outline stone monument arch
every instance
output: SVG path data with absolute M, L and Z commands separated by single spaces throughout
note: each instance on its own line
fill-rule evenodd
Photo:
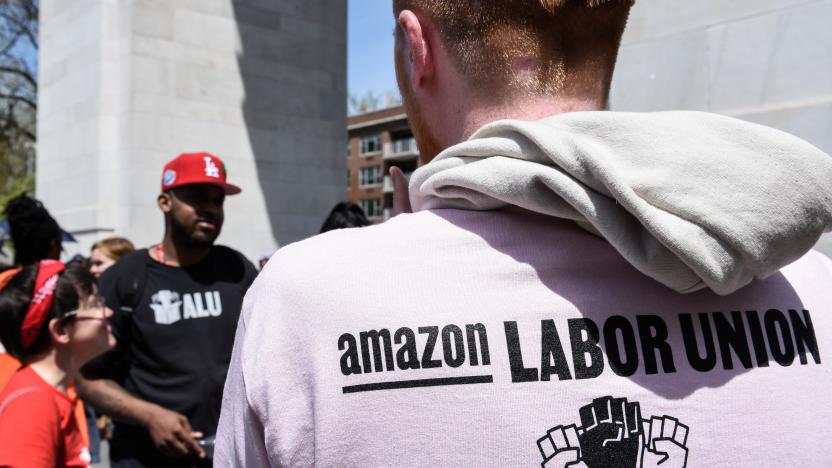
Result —
M 226 200 L 226 222 L 218 242 L 237 248 L 252 258 L 259 251 L 275 248 L 316 233 L 330 208 L 345 196 L 346 144 L 346 1 L 340 0 L 42 0 L 40 23 L 37 193 L 60 223 L 79 239 L 79 245 L 71 248 L 86 253 L 94 240 L 111 235 L 126 236 L 142 247 L 161 241 L 164 223 L 156 205 L 163 163 L 183 152 L 208 151 L 222 158 L 228 167 L 229 181 L 243 187 L 243 193 Z

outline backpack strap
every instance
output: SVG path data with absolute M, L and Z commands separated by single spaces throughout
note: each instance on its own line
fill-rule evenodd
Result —
M 132 318 L 133 313 L 140 303 L 144 289 L 146 278 L 147 256 L 148 254 L 147 249 L 141 249 L 135 253 L 127 256 L 121 260 L 122 264 L 119 267 L 119 276 L 116 280 L 116 292 L 119 299 L 119 308 L 125 318 Z
M 119 304 L 118 312 L 121 321 L 119 342 L 125 364 L 128 365 L 132 361 L 131 350 L 133 315 L 141 301 L 145 286 L 148 257 L 148 249 L 141 249 L 126 256 L 119 261 L 118 276 L 115 280 L 115 289 Z

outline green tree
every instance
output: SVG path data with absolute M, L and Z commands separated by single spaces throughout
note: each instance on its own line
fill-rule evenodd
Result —
M 0 0 L 0 208 L 4 207 L 8 199 L 21 193 L 34 191 L 34 164 L 36 135 L 38 26 L 39 0 Z
M 27 160 L 23 158 L 12 156 L 7 146 L 0 142 L 0 210 L 2 210 L 10 199 L 22 193 L 34 194 L 34 172 L 31 167 L 31 160 Z
M 13 133 L 30 141 L 36 141 L 35 116 L 37 108 L 37 49 L 39 0 L 0 0 L 0 104 L 0 131 Z

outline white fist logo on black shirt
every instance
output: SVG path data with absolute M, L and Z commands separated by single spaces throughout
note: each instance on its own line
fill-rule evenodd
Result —
M 168 325 L 181 320 L 181 314 L 180 310 L 182 303 L 179 293 L 168 290 L 161 290 L 152 296 L 150 306 L 153 310 L 155 314 L 155 319 L 158 324 Z

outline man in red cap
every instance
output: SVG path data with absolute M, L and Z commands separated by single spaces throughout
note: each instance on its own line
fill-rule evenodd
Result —
M 160 243 L 127 255 L 101 276 L 100 289 L 109 307 L 114 310 L 113 331 L 118 340 L 117 348 L 87 365 L 83 374 L 89 379 L 79 383 L 79 390 L 85 399 L 117 422 L 110 450 L 112 467 L 154 466 L 210 466 L 211 443 L 218 421 L 223 386 L 243 297 L 256 275 L 255 267 L 239 253 L 227 247 L 214 245 L 224 221 L 223 205 L 225 196 L 240 193 L 240 188 L 226 182 L 226 170 L 222 161 L 210 153 L 186 153 L 165 164 L 157 203 L 165 218 L 165 235 Z

